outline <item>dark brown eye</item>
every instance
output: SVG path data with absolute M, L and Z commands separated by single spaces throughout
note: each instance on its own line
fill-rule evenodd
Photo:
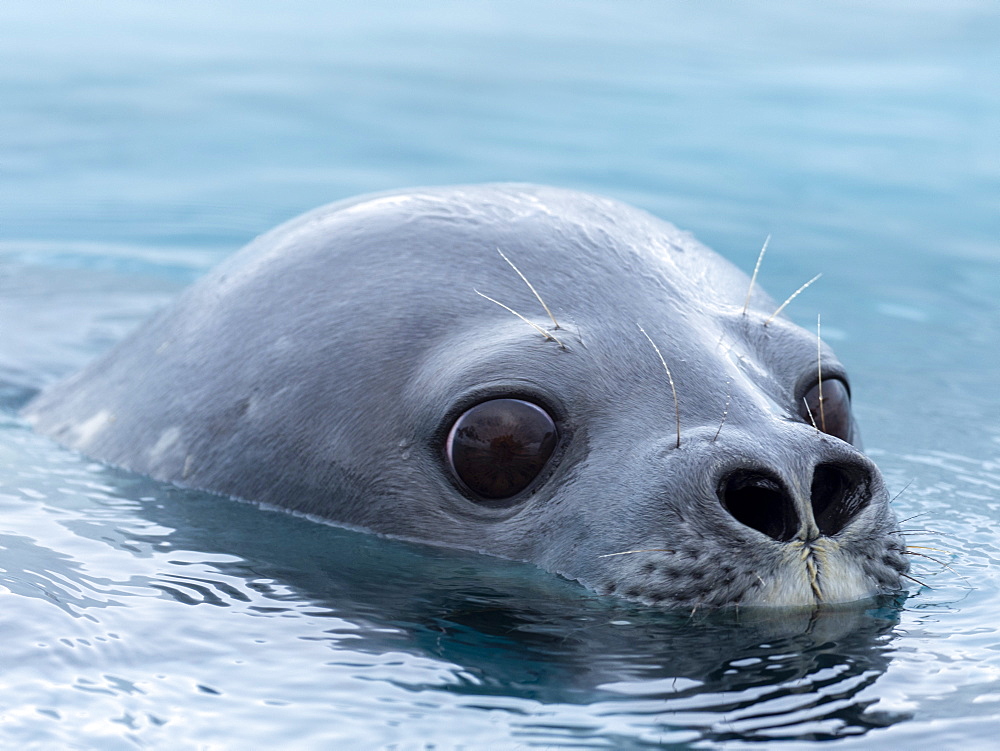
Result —
M 539 474 L 554 450 L 557 440 L 557 430 L 554 422 L 547 412 L 534 404 L 519 399 L 494 399 L 474 406 L 459 417 L 451 429 L 446 445 L 446 456 L 452 470 L 458 479 L 474 494 L 487 501 L 500 501 L 516 495 L 526 489 Z
M 850 401 L 850 396 L 845 383 L 839 379 L 831 378 L 823 380 L 815 385 L 805 394 L 804 402 L 800 407 L 800 414 L 804 420 L 815 425 L 824 432 L 847 442 L 851 442 L 853 437 L 853 424 Z

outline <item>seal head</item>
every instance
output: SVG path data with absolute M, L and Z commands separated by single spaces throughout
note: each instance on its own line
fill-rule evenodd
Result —
M 775 303 L 758 289 L 743 308 L 750 280 L 732 265 L 670 224 L 618 202 L 573 191 L 526 185 L 486 185 L 418 190 L 363 197 L 318 209 L 265 234 L 182 294 L 176 302 L 82 372 L 42 393 L 25 411 L 38 430 L 94 458 L 171 482 L 286 508 L 367 530 L 533 562 L 594 589 L 661 606 L 791 605 L 803 606 L 859 600 L 898 589 L 907 564 L 880 473 L 859 449 L 845 369 L 815 335 L 772 315 Z M 530 280 L 559 323 L 550 319 L 524 279 Z

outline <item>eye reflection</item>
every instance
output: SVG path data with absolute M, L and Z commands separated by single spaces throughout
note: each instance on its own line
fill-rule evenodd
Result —
M 486 501 L 500 501 L 513 497 L 527 489 L 539 474 L 552 454 L 558 439 L 558 433 L 552 417 L 541 407 L 523 400 L 503 398 L 482 402 L 463 413 L 451 428 L 446 445 L 446 455 L 450 467 L 460 482 L 476 496 Z

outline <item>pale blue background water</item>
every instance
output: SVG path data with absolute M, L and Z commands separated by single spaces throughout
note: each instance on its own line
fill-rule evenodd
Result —
M 70 2 L 7 0 L 0 6 L 0 746 L 25 748 L 636 748 L 663 745 L 802 748 L 834 738 L 833 748 L 991 748 L 1000 727 L 1000 138 L 1000 6 L 992 2 L 665 2 L 617 0 L 474 2 Z M 908 529 L 931 530 L 908 539 L 949 567 L 917 558 L 912 594 L 901 610 L 869 611 L 796 637 L 776 634 L 770 625 L 689 621 L 600 598 L 527 566 L 391 542 L 160 485 L 90 463 L 26 431 L 15 413 L 33 391 L 82 365 L 253 235 L 307 208 L 362 192 L 404 186 L 487 180 L 537 181 L 592 190 L 632 202 L 676 222 L 748 270 L 765 235 L 774 235 L 762 280 L 780 298 L 819 271 L 825 275 L 789 312 L 807 326 L 822 312 L 825 333 L 851 371 L 867 447 L 887 476 Z

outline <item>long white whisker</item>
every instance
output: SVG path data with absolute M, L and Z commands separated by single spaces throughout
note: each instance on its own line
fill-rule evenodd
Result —
M 555 342 L 561 347 L 565 349 L 565 345 L 553 335 L 508 306 L 474 289 L 476 294 L 503 308 L 516 316 L 543 335 L 547 339 Z
M 763 325 L 766 326 L 778 316 L 787 305 L 801 293 L 815 282 L 823 276 L 821 272 L 802 285 L 785 300 L 769 318 L 765 321 Z
M 668 549 L 638 549 L 636 550 L 631 550 L 623 551 L 607 554 L 598 555 L 597 558 L 611 557 L 646 552 L 668 552 L 672 553 L 676 551 Z
M 752 293 L 758 274 L 763 259 L 772 235 L 769 234 L 766 238 L 759 254 L 751 279 L 746 298 L 743 310 L 743 316 L 747 313 Z
M 818 398 L 820 417 L 820 428 L 826 433 L 824 402 L 823 396 L 822 357 L 822 350 L 820 316 L 818 313 L 817 318 L 817 361 L 818 383 Z
M 639 329 L 647 339 L 652 346 L 659 358 L 667 374 L 673 397 L 675 408 L 676 424 L 677 436 L 676 447 L 680 449 L 681 441 L 681 427 L 677 394 L 674 382 L 671 372 L 662 354 L 656 344 L 642 327 L 637 323 Z
M 553 314 L 537 291 L 527 278 L 505 254 L 497 247 L 497 251 L 500 255 L 511 267 L 525 283 L 542 306 L 550 318 L 553 324 L 555 329 L 559 329 L 560 327 Z

